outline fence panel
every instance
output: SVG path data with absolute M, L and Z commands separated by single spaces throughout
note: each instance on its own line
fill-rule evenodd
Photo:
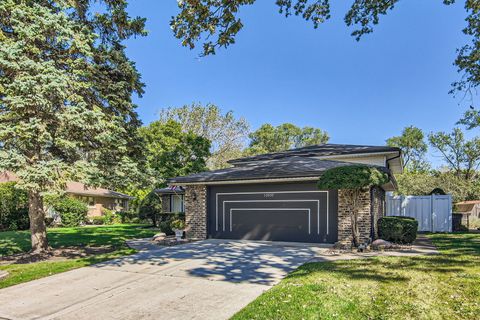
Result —
M 399 196 L 387 195 L 386 200 L 386 212 L 388 216 L 407 216 L 415 218 L 419 223 L 419 231 L 444 232 L 451 232 L 452 228 L 452 200 L 451 195 L 414 196 Z
M 452 200 L 450 195 L 433 195 L 433 201 L 432 199 L 433 209 L 433 218 L 432 220 L 434 224 L 433 227 L 433 231 L 438 232 L 452 232 Z

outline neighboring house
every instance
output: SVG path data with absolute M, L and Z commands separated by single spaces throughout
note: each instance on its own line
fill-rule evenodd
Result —
M 155 189 L 154 192 L 161 198 L 162 204 L 162 211 L 165 213 L 184 213 L 184 197 L 185 191 L 182 187 L 178 186 L 174 186 L 167 188 Z
M 210 238 L 329 243 L 351 244 L 351 225 L 350 214 L 345 204 L 345 194 L 340 190 L 318 190 L 316 184 L 321 174 L 330 168 L 360 164 L 376 167 L 389 174 L 390 181 L 380 188 L 378 187 L 365 191 L 362 198 L 362 209 L 359 215 L 359 221 L 361 240 L 367 242 L 377 236 L 377 219 L 385 214 L 385 191 L 395 191 L 396 183 L 393 173 L 402 173 L 402 158 L 400 149 L 394 147 L 324 144 L 279 152 L 231 160 L 233 167 L 168 179 L 170 185 L 182 185 L 185 189 L 185 209 L 187 238 Z
M 129 201 L 135 198 L 124 194 L 102 188 L 88 188 L 83 183 L 75 182 L 67 182 L 65 192 L 73 197 L 83 201 L 87 204 L 89 210 L 87 215 L 91 217 L 96 216 L 101 216 L 103 207 L 114 211 L 127 211 L 129 208 Z M 8 172 L 0 173 L 0 182 L 6 182 L 17 181 L 18 179 L 15 174 Z
M 471 218 L 480 218 L 480 200 L 473 200 L 469 201 L 466 201 L 458 202 L 454 204 L 454 211 L 460 213 L 464 214 L 462 215 L 467 215 Z

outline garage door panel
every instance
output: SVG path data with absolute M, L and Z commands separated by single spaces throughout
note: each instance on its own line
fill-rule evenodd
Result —
M 297 241 L 302 240 L 306 242 L 310 241 L 312 237 L 308 227 L 311 219 L 311 215 L 309 211 L 300 209 L 292 210 L 264 210 L 260 211 L 254 210 L 237 210 L 233 209 L 231 215 L 231 227 L 232 231 L 229 236 L 233 239 L 249 239 L 275 241 Z
M 217 186 L 209 188 L 208 221 L 209 236 L 215 238 L 261 240 L 284 241 L 317 242 L 335 242 L 337 233 L 331 235 L 331 230 L 336 230 L 336 226 L 332 229 L 332 223 L 336 225 L 336 214 L 330 214 L 329 211 L 336 213 L 336 192 L 322 191 L 318 190 L 314 184 L 305 184 L 273 185 L 264 186 L 255 185 L 239 187 L 235 186 Z

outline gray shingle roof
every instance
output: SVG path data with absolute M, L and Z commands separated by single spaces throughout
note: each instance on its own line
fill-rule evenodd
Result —
M 218 182 L 225 181 L 248 180 L 273 179 L 286 178 L 314 177 L 318 177 L 324 172 L 329 169 L 344 166 L 357 165 L 359 164 L 338 161 L 322 160 L 313 158 L 293 156 L 277 159 L 255 162 L 236 167 L 198 173 L 187 176 L 178 177 L 167 180 L 169 184 L 195 183 L 202 182 Z M 382 167 L 377 167 L 386 173 L 390 173 L 389 169 Z
M 362 154 L 382 152 L 400 152 L 400 149 L 396 147 L 380 146 L 353 145 L 339 144 L 320 144 L 322 145 L 317 145 L 293 149 L 280 152 L 263 154 L 259 155 L 241 158 L 230 160 L 229 163 L 234 164 L 238 164 L 244 162 L 267 160 L 277 159 L 294 156 L 312 157 L 317 156 L 328 156 L 354 154 Z
M 154 192 L 158 194 L 184 194 L 185 192 L 185 191 L 182 187 L 178 186 L 177 186 L 173 188 L 163 188 L 155 189 Z

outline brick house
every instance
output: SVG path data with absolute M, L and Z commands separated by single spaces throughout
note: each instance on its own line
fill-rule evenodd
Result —
M 102 210 L 105 208 L 116 212 L 121 211 L 125 211 L 129 209 L 129 202 L 134 198 L 128 195 L 114 191 L 102 188 L 88 188 L 83 183 L 77 182 L 67 182 L 65 192 L 75 198 L 84 201 L 88 207 L 88 216 L 90 217 L 102 215 Z M 10 172 L 0 173 L 0 183 L 5 182 L 13 182 L 18 180 L 17 176 Z
M 332 243 L 349 246 L 352 242 L 350 215 L 345 205 L 345 192 L 341 190 L 318 190 L 316 183 L 321 174 L 330 168 L 360 164 L 376 167 L 389 175 L 390 179 L 387 184 L 366 190 L 362 196 L 359 220 L 361 241 L 367 242 L 377 237 L 377 221 L 385 212 L 385 191 L 395 191 L 396 183 L 393 173 L 402 173 L 402 157 L 400 149 L 392 147 L 327 144 L 323 144 L 280 152 L 236 159 L 229 162 L 233 167 L 168 179 L 170 185 L 182 186 L 185 190 L 184 198 L 187 237 L 201 239 L 209 238 Z
M 184 204 L 184 199 L 185 191 L 183 187 L 177 186 L 173 186 L 167 188 L 155 189 L 154 192 L 160 197 L 162 205 L 162 213 L 185 213 Z

